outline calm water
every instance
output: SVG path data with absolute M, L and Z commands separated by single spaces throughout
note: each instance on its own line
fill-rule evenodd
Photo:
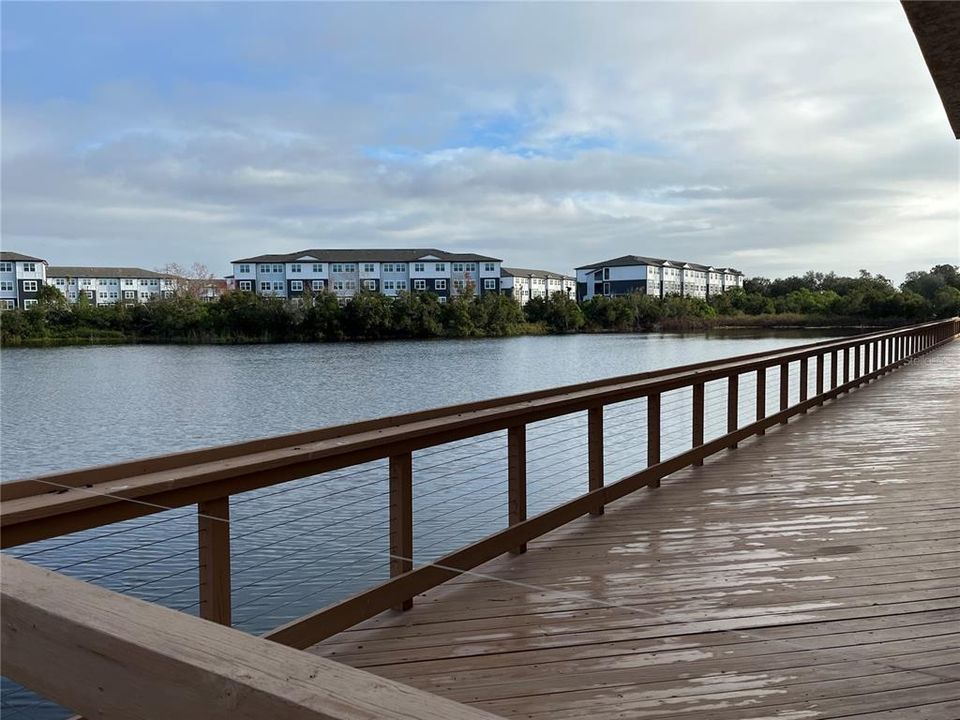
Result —
M 730 332 L 707 335 L 578 335 L 475 340 L 221 347 L 142 346 L 9 349 L 0 353 L 0 476 L 3 480 L 294 431 L 804 343 L 828 336 L 825 332 Z M 387 467 L 383 461 L 236 496 L 231 502 L 235 626 L 260 633 L 387 578 Z M 32 562 L 117 590 L 191 613 L 197 613 L 195 514 L 189 507 L 14 549 Z M 427 561 L 503 527 L 506 520 L 506 433 L 495 433 L 414 454 L 415 561 Z M 528 430 L 529 513 L 538 513 L 586 491 L 586 421 L 581 413 L 533 424 Z M 641 399 L 606 409 L 606 469 L 608 482 L 644 467 L 645 404 Z M 664 457 L 689 448 L 689 391 L 675 391 L 663 397 Z M 65 715 L 4 680 L 2 710 L 12 717 L 61 717 Z M 725 383 L 707 386 L 707 439 L 723 432 L 725 421 Z M 741 425 L 751 420 L 755 389 L 747 377 L 741 379 Z M 779 378 L 768 372 L 766 392 L 773 396 Z

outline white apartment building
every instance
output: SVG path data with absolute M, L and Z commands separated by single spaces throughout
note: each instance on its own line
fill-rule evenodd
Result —
M 430 292 L 436 294 L 441 302 L 469 291 L 478 295 L 501 292 L 501 259 L 475 254 L 453 253 L 432 249 L 346 250 L 312 249 L 292 253 L 263 255 L 232 261 L 233 276 L 229 281 L 234 289 L 271 297 L 296 298 L 306 293 L 332 291 L 343 303 L 361 291 L 378 292 L 393 298 L 402 292 Z
M 508 294 L 515 298 L 522 307 L 530 300 L 534 298 L 546 298 L 552 296 L 555 292 L 560 292 L 571 298 L 575 297 L 576 287 L 576 279 L 571 276 L 540 270 L 504 267 L 501 271 L 501 289 L 504 294 Z
M 177 280 L 173 276 L 140 268 L 117 267 L 63 266 L 52 266 L 47 269 L 46 283 L 55 287 L 72 303 L 77 301 L 82 294 L 94 305 L 112 305 L 119 302 L 130 303 L 138 303 L 172 296 L 176 288 Z
M 0 252 L 0 309 L 26 308 L 37 303 L 38 290 L 45 283 L 47 272 L 47 262 L 43 259 L 12 252 Z
M 682 261 L 667 260 L 631 255 L 608 260 L 576 268 L 577 298 L 582 301 L 597 295 L 610 297 L 638 292 L 661 298 L 672 295 L 705 299 L 734 288 L 743 288 L 743 272 L 730 268 L 721 268 Z

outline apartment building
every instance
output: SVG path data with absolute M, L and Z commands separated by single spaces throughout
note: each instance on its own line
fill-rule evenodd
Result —
M 142 302 L 171 296 L 175 292 L 177 279 L 170 275 L 134 267 L 54 266 L 50 266 L 47 270 L 46 283 L 55 287 L 72 303 L 77 301 L 84 294 L 93 305 L 111 305 L 119 302 L 132 303 Z
M 544 298 L 552 296 L 555 292 L 561 292 L 572 299 L 576 290 L 576 279 L 571 276 L 540 270 L 504 267 L 501 271 L 501 291 L 515 298 L 522 307 L 530 300 L 534 298 Z
M 737 269 L 716 267 L 681 261 L 668 260 L 632 255 L 628 255 L 576 268 L 577 299 L 583 301 L 596 295 L 615 296 L 638 292 L 661 298 L 672 295 L 705 299 L 731 289 L 743 286 L 743 273 Z
M 430 292 L 436 294 L 441 302 L 469 291 L 478 295 L 501 292 L 501 259 L 466 253 L 451 253 L 434 249 L 349 250 L 314 249 L 285 254 L 268 254 L 233 261 L 232 285 L 236 290 L 254 292 L 262 296 L 297 298 L 308 292 L 332 291 L 343 303 L 361 291 L 377 292 L 393 297 L 402 292 Z
M 39 288 L 44 284 L 47 274 L 47 261 L 42 259 L 15 252 L 0 252 L 0 309 L 26 308 L 37 303 Z

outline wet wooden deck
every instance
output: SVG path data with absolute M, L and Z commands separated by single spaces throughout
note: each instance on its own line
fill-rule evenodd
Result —
M 671 475 L 658 490 L 639 492 L 609 507 L 603 517 L 584 517 L 531 543 L 525 556 L 499 558 L 477 569 L 487 577 L 465 576 L 420 596 L 410 612 L 385 614 L 316 646 L 314 652 L 510 718 L 688 718 L 724 720 L 845 718 L 849 720 L 956 720 L 960 714 L 960 342 L 956 342 L 910 366 L 710 462 Z

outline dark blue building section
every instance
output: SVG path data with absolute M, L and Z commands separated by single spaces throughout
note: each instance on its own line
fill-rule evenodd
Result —
M 478 287 L 478 295 L 497 294 L 500 292 L 500 278 L 483 278 L 479 280 Z M 492 279 L 496 283 L 494 288 L 487 288 L 486 285 L 487 281 Z
M 17 281 L 17 291 L 18 299 L 17 306 L 23 309 L 25 300 L 37 300 L 39 296 L 39 289 L 42 281 L 38 279 L 28 280 L 21 279 Z M 27 290 L 25 286 L 28 282 L 34 290 Z

